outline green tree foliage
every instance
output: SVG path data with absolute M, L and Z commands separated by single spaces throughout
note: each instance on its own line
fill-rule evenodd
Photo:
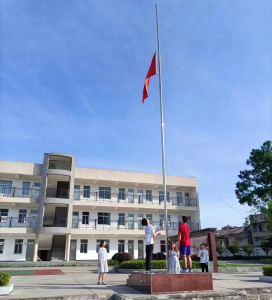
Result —
M 225 248 L 221 245 L 217 245 L 216 248 L 216 250 L 220 257 L 225 253 Z
M 227 249 L 234 255 L 239 252 L 240 249 L 238 245 L 234 244 L 231 244 L 227 246 Z
M 254 246 L 251 244 L 246 244 L 242 246 L 243 251 L 249 256 L 251 255 L 254 249 Z
M 268 239 L 261 240 L 260 246 L 261 248 L 266 254 L 268 256 L 269 253 L 272 248 L 272 238 L 268 238 Z
M 236 182 L 236 188 L 235 192 L 240 204 L 247 204 L 250 206 L 254 206 L 257 210 L 262 211 L 267 207 L 268 202 L 272 200 L 272 141 L 267 141 L 262 144 L 261 149 L 254 149 L 251 151 L 249 159 L 245 163 L 252 168 L 248 170 L 240 171 L 240 175 L 238 175 L 241 181 Z

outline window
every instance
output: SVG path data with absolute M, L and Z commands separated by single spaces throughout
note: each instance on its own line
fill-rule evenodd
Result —
M 82 219 L 82 224 L 87 224 L 88 226 L 89 222 L 89 212 L 83 212 Z
M 177 202 L 176 204 L 179 205 L 183 204 L 182 203 L 182 193 L 180 192 L 176 192 Z
M 26 223 L 27 210 L 19 210 L 19 219 L 18 223 Z
M 134 229 L 134 214 L 128 214 L 127 217 L 127 221 L 128 229 Z
M 258 242 L 259 240 L 260 239 L 255 237 L 254 240 L 254 241 Z
M 81 195 L 80 190 L 80 185 L 74 185 L 74 200 L 80 200 L 80 193 Z
M 84 186 L 83 197 L 86 198 L 90 198 L 90 186 Z
M 261 231 L 259 232 L 263 231 L 263 226 L 262 225 L 258 225 L 258 231 Z
M 80 253 L 85 253 L 86 255 L 88 248 L 88 240 L 81 240 L 80 247 Z
M 23 240 L 21 239 L 15 239 L 15 243 L 14 254 L 22 254 L 23 242 Z
M 166 253 L 165 240 L 161 240 L 160 243 L 160 252 Z
M 99 198 L 102 199 L 111 199 L 111 188 L 109 187 L 99 187 Z
M 128 189 L 128 202 L 130 203 L 134 203 L 134 189 Z
M 125 252 L 125 240 L 118 240 L 118 252 L 120 253 L 121 252 Z
M 164 193 L 165 192 L 161 191 L 159 193 L 159 202 L 163 202 L 164 200 Z M 165 193 L 167 194 L 167 202 L 169 202 L 170 201 L 169 192 Z
M 0 180 L 0 194 L 11 194 L 12 185 L 12 181 L 8 181 Z
M 105 225 L 110 225 L 110 213 L 100 213 L 99 211 L 98 216 L 98 224 Z
M 4 244 L 5 240 L 4 239 L 0 239 L 0 254 L 3 254 Z
M 22 185 L 22 195 L 29 195 L 30 186 L 30 182 L 23 182 Z
M 10 210 L 6 209 L 0 209 L 0 222 L 2 223 L 6 223 L 7 221 L 8 215 L 8 211 Z
M 124 226 L 125 224 L 125 213 L 119 213 L 118 225 Z
M 146 190 L 146 201 L 152 201 L 152 190 Z
M 118 199 L 121 200 L 125 200 L 125 188 L 119 188 L 119 192 Z
M 106 242 L 106 247 L 108 254 L 110 251 L 110 240 L 105 240 Z M 100 243 L 104 240 L 97 240 L 97 245 L 96 249 L 97 253 L 100 247 Z
M 220 245 L 222 246 L 222 241 L 220 241 Z
M 185 193 L 185 197 L 189 197 L 189 193 Z
M 152 222 L 152 214 L 146 214 L 146 220 L 147 218 L 150 222 L 151 224 Z
M 138 190 L 138 202 L 139 204 L 143 203 L 143 190 Z
M 33 187 L 34 187 L 32 192 L 33 196 L 38 197 L 39 197 L 39 195 L 41 187 L 41 183 L 39 183 L 35 182 Z

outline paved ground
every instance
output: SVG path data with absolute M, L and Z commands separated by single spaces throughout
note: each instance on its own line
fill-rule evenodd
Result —
M 124 274 L 118 274 L 112 273 L 106 274 L 106 280 L 107 286 L 97 286 L 97 275 L 94 267 L 65 267 L 60 269 L 65 275 L 26 276 L 18 276 L 12 277 L 11 282 L 15 284 L 15 290 L 8 296 L 2 296 L 1 299 L 29 298 L 44 297 L 53 297 L 69 295 L 109 295 L 116 293 L 129 297 L 137 297 L 147 299 L 146 295 L 131 288 L 125 286 L 128 275 Z M 218 292 L 229 291 L 236 289 L 242 290 L 243 289 L 256 287 L 257 288 L 272 287 L 271 283 L 258 282 L 259 276 L 262 273 L 248 273 L 244 274 L 213 274 L 214 284 L 214 290 Z M 22 268 L 11 269 L 14 270 L 22 270 Z M 34 269 L 41 269 L 39 268 L 31 268 Z M 5 269 L 0 269 L 2 272 Z

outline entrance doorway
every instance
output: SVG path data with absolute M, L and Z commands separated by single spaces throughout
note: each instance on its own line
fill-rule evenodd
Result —
M 130 253 L 133 259 L 134 257 L 134 240 L 128 240 L 128 253 Z
M 144 245 L 143 240 L 138 240 L 138 259 L 144 259 Z
M 32 261 L 33 259 L 34 250 L 34 246 L 35 240 L 28 240 L 27 244 L 26 257 L 26 261 Z
M 71 240 L 70 245 L 70 257 L 69 259 L 73 261 L 74 260 L 76 260 L 76 254 L 77 244 L 77 240 Z

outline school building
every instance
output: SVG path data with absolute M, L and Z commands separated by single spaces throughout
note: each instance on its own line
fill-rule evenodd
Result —
M 168 211 L 167 221 L 169 228 L 169 236 L 177 234 L 179 223 L 182 215 L 188 216 L 191 231 L 200 230 L 200 218 L 197 179 L 193 177 L 175 176 L 167 176 L 167 194 L 165 199 L 163 191 L 162 175 L 145 173 L 76 167 L 76 156 L 58 153 L 46 153 L 43 160 L 43 164 L 6 161 L 0 161 L 0 261 L 36 261 L 38 255 L 42 261 L 67 260 L 97 260 L 97 250 L 101 240 L 106 240 L 108 251 L 108 260 L 117 252 L 130 252 L 135 259 L 144 257 L 145 239 L 144 232 L 140 220 L 146 216 L 156 228 L 160 227 L 162 235 L 155 238 L 154 253 L 165 252 L 165 232 L 164 201 L 167 201 Z

